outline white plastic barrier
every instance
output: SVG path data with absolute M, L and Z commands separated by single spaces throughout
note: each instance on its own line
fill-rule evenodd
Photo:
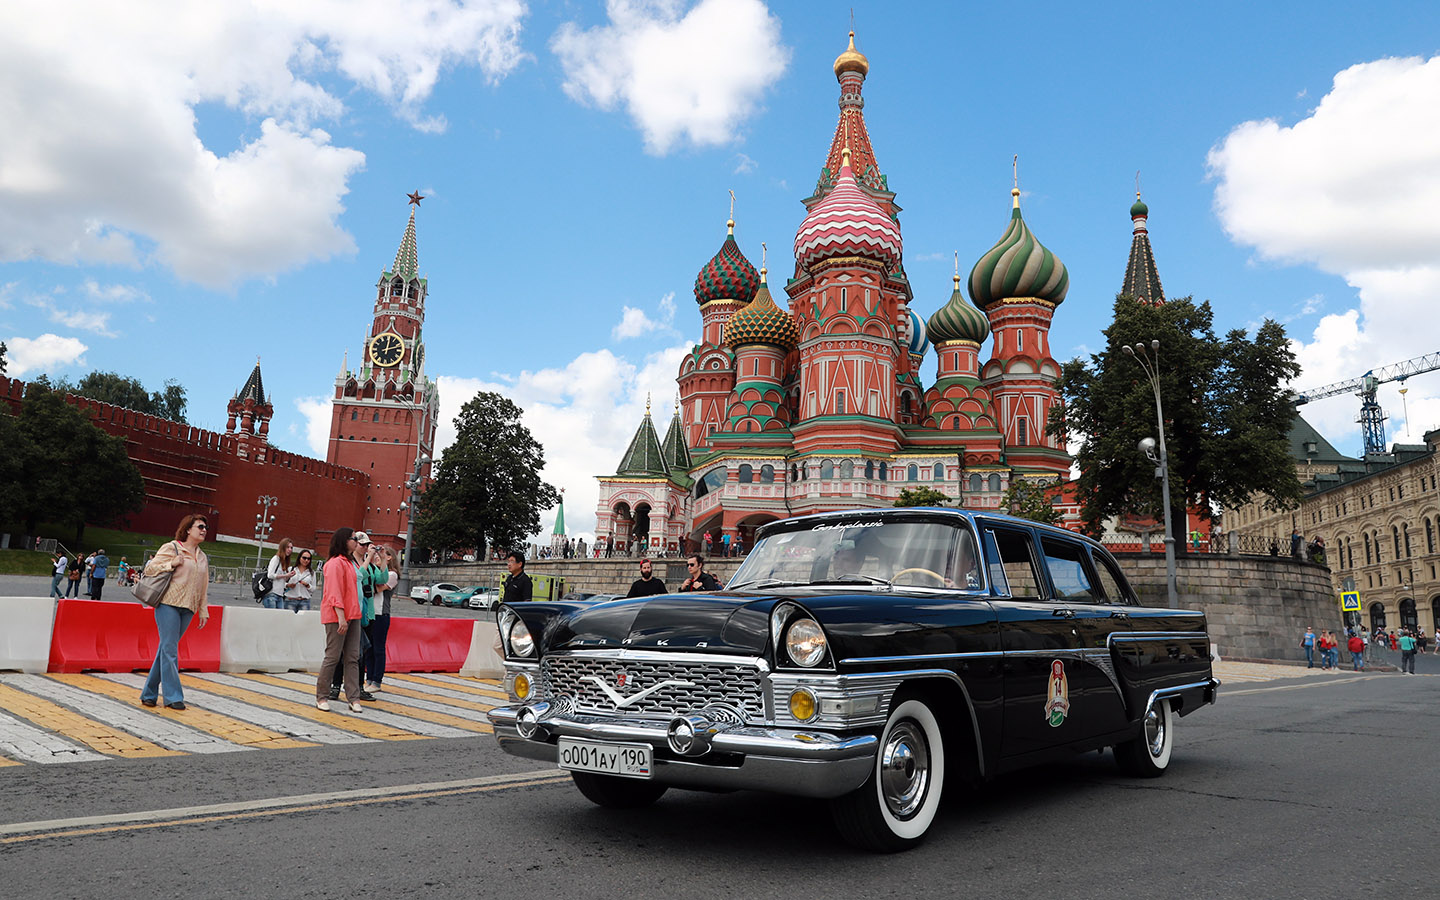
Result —
M 318 609 L 297 613 L 286 610 L 227 606 L 222 622 L 220 670 L 224 672 L 250 672 L 318 671 L 324 661 L 325 633 Z
M 504 674 L 503 662 L 496 650 L 498 631 L 495 621 L 480 620 L 475 623 L 469 651 L 459 674 L 472 677 L 491 678 L 501 678 Z
M 23 597 L 0 597 L 0 640 L 0 671 L 19 671 L 27 673 L 45 673 L 48 668 L 56 602 L 51 598 Z

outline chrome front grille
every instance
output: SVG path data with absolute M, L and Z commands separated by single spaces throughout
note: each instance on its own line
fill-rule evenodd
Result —
M 759 665 L 739 662 L 665 658 L 662 653 L 641 658 L 630 655 L 587 654 L 548 656 L 541 661 L 542 683 L 549 697 L 565 696 L 572 699 L 578 712 L 614 715 L 619 714 L 656 718 L 693 713 L 711 705 L 724 704 L 739 710 L 747 721 L 765 717 Z M 628 699 L 643 693 L 637 700 Z

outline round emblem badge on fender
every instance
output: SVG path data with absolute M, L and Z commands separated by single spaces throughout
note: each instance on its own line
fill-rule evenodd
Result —
M 1057 727 L 1063 723 L 1068 715 L 1070 705 L 1068 699 L 1068 683 L 1063 660 L 1052 660 L 1047 692 L 1047 701 L 1045 707 L 1046 720 L 1050 726 Z

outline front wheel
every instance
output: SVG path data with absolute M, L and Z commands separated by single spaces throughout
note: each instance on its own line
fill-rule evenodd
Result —
M 1142 723 L 1142 731 L 1139 737 L 1115 746 L 1114 751 L 1116 762 L 1125 774 L 1135 777 L 1160 777 L 1167 769 L 1171 758 L 1174 741 L 1174 716 L 1169 700 L 1160 700 L 1150 709 Z
M 864 784 L 854 791 L 831 801 L 832 817 L 843 838 L 854 846 L 877 852 L 894 852 L 910 849 L 921 843 L 938 810 L 944 784 L 946 757 L 941 727 L 927 703 L 919 699 L 907 699 L 896 706 L 886 722 L 872 771 Z
M 572 771 L 572 779 L 575 785 L 586 798 L 602 807 L 612 809 L 634 809 L 646 807 L 652 804 L 666 792 L 668 786 L 651 781 Z

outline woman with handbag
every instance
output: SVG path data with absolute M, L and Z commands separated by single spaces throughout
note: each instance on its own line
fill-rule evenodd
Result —
M 381 598 L 368 629 L 371 645 L 370 651 L 366 655 L 365 673 L 367 680 L 365 691 L 371 694 L 381 692 L 386 662 L 386 645 L 391 616 L 391 606 L 394 589 L 398 581 L 398 571 L 393 550 L 388 546 L 380 547 L 379 571 L 384 580 L 378 587 Z
M 178 666 L 178 644 L 193 617 L 198 615 L 199 627 L 204 628 L 209 619 L 207 599 L 209 577 L 207 556 L 199 547 L 207 537 L 208 523 L 204 516 L 192 514 L 182 519 L 177 529 L 175 540 L 161 548 L 145 567 L 146 577 L 170 573 L 169 583 L 155 608 L 155 620 L 159 641 L 157 653 L 140 695 L 141 705 L 155 707 L 160 697 L 168 709 L 185 710 Z
M 316 709 L 330 711 L 329 699 L 330 685 L 338 664 L 343 667 L 343 677 L 350 710 L 355 713 L 361 712 L 359 674 L 361 604 L 357 572 L 351 557 L 358 547 L 352 528 L 340 528 L 332 536 L 323 573 L 322 598 L 320 612 L 326 635 L 325 655 L 317 677 L 316 692 Z
M 82 555 L 77 551 L 75 558 L 70 562 L 67 574 L 68 583 L 65 594 L 65 598 L 79 598 L 79 592 L 81 573 L 84 564 Z
M 311 608 L 310 600 L 316 575 L 312 562 L 312 552 L 308 550 L 301 550 L 297 565 L 285 588 L 284 599 L 286 607 L 297 613 Z

